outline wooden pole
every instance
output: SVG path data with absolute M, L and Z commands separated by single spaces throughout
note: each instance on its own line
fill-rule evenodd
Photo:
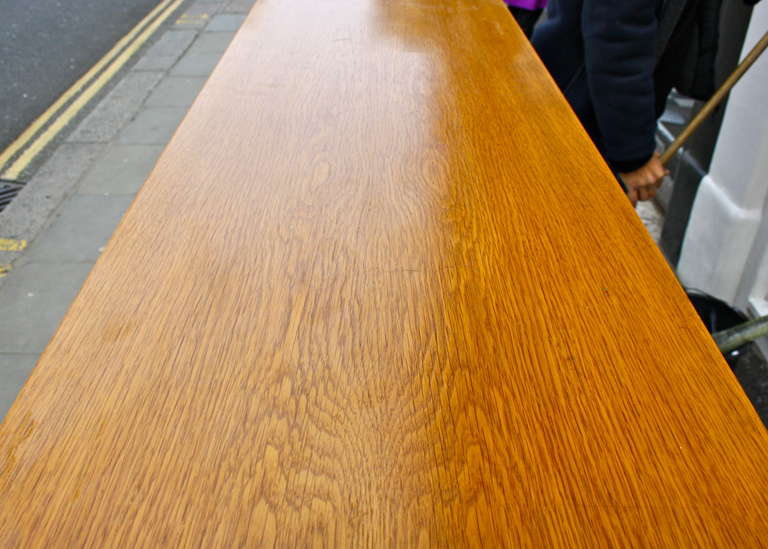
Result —
M 717 91 L 707 102 L 690 123 L 661 156 L 662 165 L 668 163 L 675 154 L 730 91 L 733 87 L 760 56 L 768 46 L 768 30 L 760 40 Z

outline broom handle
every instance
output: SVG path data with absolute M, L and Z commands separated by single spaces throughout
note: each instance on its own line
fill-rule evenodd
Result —
M 662 164 L 666 164 L 675 154 L 722 100 L 725 96 L 759 57 L 768 46 L 768 30 L 754 47 L 717 91 L 706 103 L 684 130 L 674 141 L 661 156 L 660 160 Z

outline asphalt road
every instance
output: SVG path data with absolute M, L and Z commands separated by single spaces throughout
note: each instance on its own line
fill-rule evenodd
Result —
M 0 152 L 4 149 L 119 40 L 161 1 L 159 0 L 0 0 Z

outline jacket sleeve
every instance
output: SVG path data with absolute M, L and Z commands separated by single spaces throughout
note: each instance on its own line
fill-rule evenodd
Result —
M 589 91 L 607 159 L 620 172 L 632 171 L 642 166 L 654 153 L 655 105 L 653 74 L 655 68 L 656 2 L 652 0 L 584 0 L 581 23 L 585 52 L 585 67 Z

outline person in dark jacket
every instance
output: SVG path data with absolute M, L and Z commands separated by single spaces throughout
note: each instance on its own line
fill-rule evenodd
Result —
M 663 0 L 550 0 L 547 19 L 538 26 L 533 36 L 533 45 L 591 137 L 611 167 L 621 178 L 633 203 L 653 198 L 666 172 L 655 151 L 654 137 L 656 122 L 655 93 L 653 76 L 656 63 L 656 35 L 657 21 Z

